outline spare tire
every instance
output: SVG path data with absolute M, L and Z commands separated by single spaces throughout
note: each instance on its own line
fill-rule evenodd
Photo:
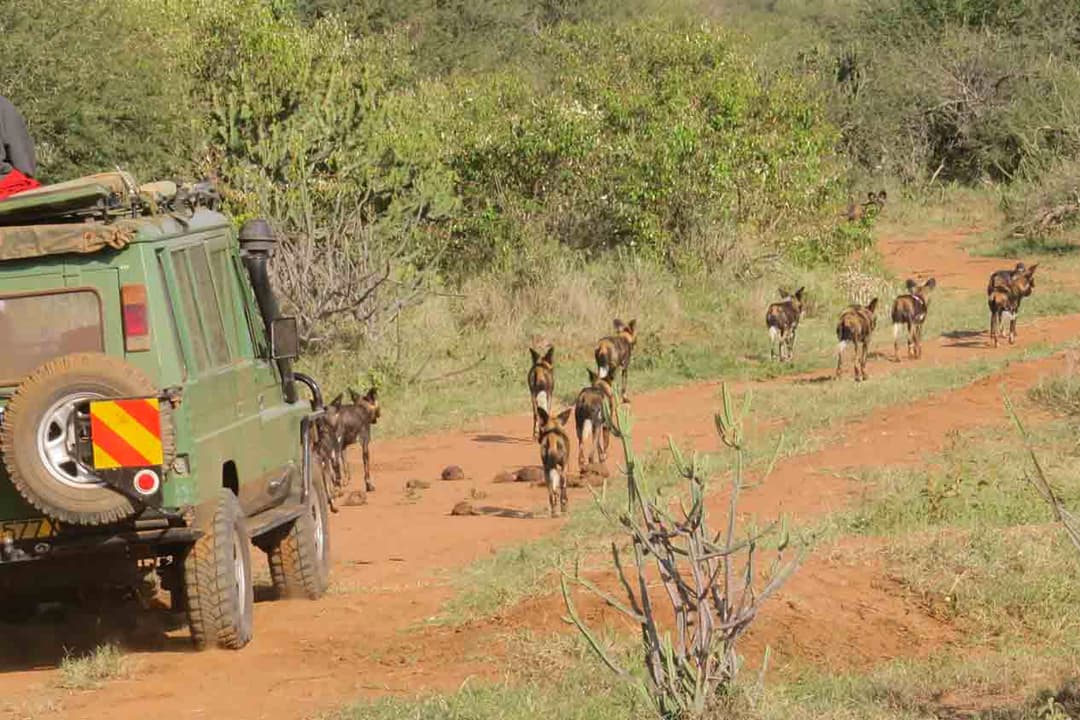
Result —
M 30 374 L 18 388 L 5 409 L 0 437 L 0 453 L 13 485 L 28 502 L 51 518 L 77 525 L 101 525 L 122 521 L 137 512 L 132 500 L 106 485 L 75 457 L 73 423 L 76 404 L 87 400 L 105 398 L 150 397 L 160 394 L 153 383 L 139 370 L 123 360 L 98 353 L 81 353 L 64 356 L 45 363 Z M 172 425 L 164 415 L 168 408 L 163 407 L 161 428 L 166 467 L 171 464 L 175 445 Z

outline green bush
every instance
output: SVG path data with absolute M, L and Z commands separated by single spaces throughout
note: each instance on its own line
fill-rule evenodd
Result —
M 41 179 L 48 181 L 66 180 L 81 174 L 111 170 L 120 164 L 142 177 L 184 175 L 190 172 L 201 132 L 201 113 L 195 100 L 195 81 L 183 67 L 183 37 L 172 20 L 149 22 L 144 2 L 93 0 L 71 3 L 55 0 L 1 0 L 0 5 L 0 34 L 4 39 L 4 51 L 0 56 L 0 93 L 9 98 L 25 116 L 36 141 Z

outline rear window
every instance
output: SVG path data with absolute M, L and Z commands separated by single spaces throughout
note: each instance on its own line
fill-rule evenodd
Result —
M 104 350 L 101 306 L 97 294 L 87 289 L 46 294 L 0 297 L 0 363 L 0 384 L 14 384 L 44 362 L 69 353 Z

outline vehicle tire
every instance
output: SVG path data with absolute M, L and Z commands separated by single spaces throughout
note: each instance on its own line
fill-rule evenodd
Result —
M 312 488 L 301 516 L 291 523 L 276 542 L 267 549 L 270 572 L 274 587 L 279 597 L 286 598 L 306 597 L 313 600 L 321 597 L 328 587 L 330 564 L 329 508 L 325 485 L 319 467 L 312 465 Z
M 226 649 L 241 649 L 252 639 L 254 598 L 251 567 L 251 545 L 243 513 L 236 496 L 229 489 L 222 489 L 214 514 L 203 535 L 190 548 L 184 561 L 183 583 L 185 604 L 192 640 L 197 650 L 215 646 Z
M 92 475 L 91 470 L 77 460 L 74 453 L 73 422 L 75 403 L 89 399 L 157 396 L 159 392 L 147 376 L 123 360 L 98 353 L 79 353 L 61 357 L 45 363 L 30 374 L 17 389 L 6 408 L 0 433 L 0 452 L 13 484 L 25 500 L 51 518 L 77 525 L 101 525 L 125 520 L 137 511 L 133 502 Z M 171 464 L 175 451 L 175 441 L 167 407 L 163 407 L 161 428 L 166 467 Z

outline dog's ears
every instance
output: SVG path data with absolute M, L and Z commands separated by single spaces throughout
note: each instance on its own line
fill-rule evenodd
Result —
M 555 349 L 552 344 L 544 355 L 544 359 L 547 363 L 552 364 L 554 360 L 554 353 Z
M 343 394 L 339 393 L 331 402 L 332 403 L 328 404 L 336 409 L 340 408 L 343 401 Z
M 616 332 L 620 332 L 626 325 L 621 319 L 615 318 L 613 322 L 614 327 Z
M 529 351 L 531 356 L 532 362 L 535 366 L 540 359 L 540 355 L 538 351 L 531 347 L 530 346 Z
M 377 387 L 371 386 L 364 398 L 365 400 L 371 403 L 377 402 Z
M 792 296 L 787 290 L 782 287 L 777 289 L 781 300 L 782 300 Z
M 632 333 L 636 332 L 636 319 L 632 319 L 627 326 L 631 332 Z
M 352 401 L 355 405 L 360 398 L 360 395 L 354 390 L 351 387 L 346 389 Z
M 567 408 L 557 416 L 557 420 L 560 426 L 565 426 L 574 408 L 572 406 Z
M 867 306 L 867 308 L 871 313 L 875 312 L 878 302 L 878 297 L 874 297 Z
M 908 291 L 911 291 L 918 287 L 918 283 L 914 278 L 910 278 L 906 280 L 905 286 Z
M 802 301 L 803 295 L 806 287 L 799 287 L 797 291 L 795 292 L 794 297 L 800 301 Z
M 887 198 L 887 194 L 885 189 L 881 189 L 878 193 L 878 202 L 885 202 Z
M 550 421 L 550 416 L 548 412 L 545 408 L 538 406 L 537 409 L 537 414 L 540 421 L 541 426 L 545 425 Z
M 593 369 L 589 368 L 587 371 L 590 384 L 595 384 L 599 378 L 599 374 Z
M 1021 261 L 1018 261 L 1014 269 L 1014 272 L 1024 272 L 1026 268 L 1025 264 Z
M 1035 271 L 1038 266 L 1038 262 L 1026 269 L 1026 274 L 1030 277 L 1034 275 Z
M 923 283 L 923 288 L 931 290 L 936 288 L 936 279 L 932 277 Z

